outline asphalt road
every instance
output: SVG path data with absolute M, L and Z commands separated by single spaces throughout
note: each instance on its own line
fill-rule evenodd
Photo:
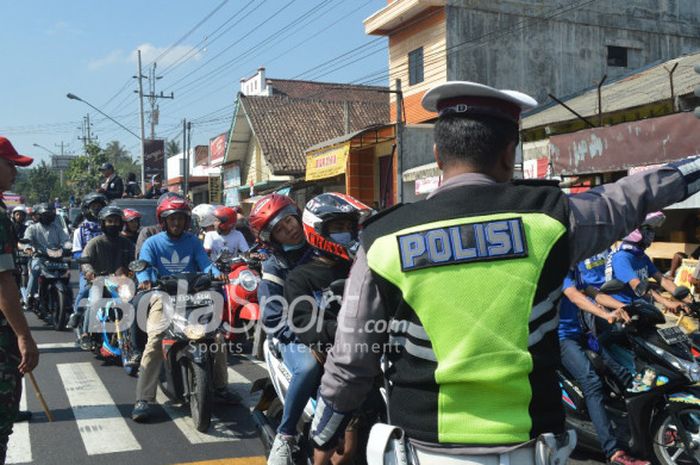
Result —
M 10 440 L 7 464 L 31 463 L 41 465 L 69 464 L 140 465 L 196 464 L 201 465 L 256 465 L 265 463 L 264 451 L 249 410 L 257 400 L 249 391 L 251 382 L 267 375 L 261 364 L 240 356 L 229 356 L 229 388 L 244 396 L 244 406 L 215 405 L 211 429 L 205 434 L 195 431 L 184 407 L 170 404 L 160 393 L 152 423 L 138 424 L 129 419 L 135 398 L 136 378 L 128 376 L 120 366 L 104 364 L 91 353 L 82 351 L 74 344 L 75 336 L 71 331 L 57 332 L 47 326 L 33 314 L 26 313 L 41 352 L 40 363 L 34 373 L 40 388 L 54 418 L 50 423 L 27 378 L 23 389 L 22 408 L 34 413 L 30 422 L 17 423 Z M 572 464 L 596 464 L 603 463 L 579 456 Z

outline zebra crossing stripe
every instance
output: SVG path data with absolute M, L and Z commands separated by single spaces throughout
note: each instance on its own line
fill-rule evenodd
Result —
M 6 463 L 11 464 L 30 463 L 33 461 L 31 447 L 29 432 L 29 421 L 14 423 L 13 432 L 9 439 Z M 20 403 L 20 410 L 27 410 L 27 399 L 26 384 L 23 377 L 22 384 L 22 395 Z
M 58 364 L 57 368 L 74 415 L 87 455 L 94 455 L 128 451 L 141 450 L 140 446 L 115 404 L 91 363 L 69 363 L 67 364 Z
M 173 422 L 192 445 L 198 444 L 215 443 L 241 440 L 232 429 L 213 415 L 209 430 L 206 432 L 201 432 L 196 429 L 189 414 L 189 407 L 175 407 L 159 389 L 156 396 L 156 401 L 161 405 Z
M 44 350 L 61 349 L 72 349 L 79 350 L 75 342 L 66 342 L 62 343 L 46 343 L 38 344 L 37 346 L 40 351 Z

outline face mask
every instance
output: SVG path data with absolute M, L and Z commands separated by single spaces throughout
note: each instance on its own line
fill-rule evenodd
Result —
M 330 238 L 335 242 L 342 245 L 346 245 L 350 243 L 353 239 L 352 233 L 350 232 L 340 232 L 338 233 L 332 233 L 330 234 Z
M 103 229 L 104 234 L 109 237 L 117 237 L 122 229 L 121 226 L 117 225 L 111 225 L 109 226 L 104 226 Z
M 55 215 L 40 215 L 40 216 L 39 220 L 41 224 L 47 226 L 51 224 L 52 224 L 55 219 Z
M 305 243 L 306 242 L 302 242 L 298 244 L 282 244 L 282 247 L 283 251 L 288 252 L 296 250 L 298 250 L 304 247 Z

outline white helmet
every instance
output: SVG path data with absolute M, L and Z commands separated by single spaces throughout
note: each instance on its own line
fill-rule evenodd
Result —
M 214 215 L 215 207 L 210 204 L 200 204 L 193 208 L 192 214 L 196 216 L 199 227 L 204 228 L 213 225 L 217 219 Z
M 13 208 L 12 212 L 24 212 L 26 215 L 27 213 L 27 208 L 24 204 L 20 204 Z

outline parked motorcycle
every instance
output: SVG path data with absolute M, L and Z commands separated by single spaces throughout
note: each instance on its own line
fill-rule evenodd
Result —
M 251 355 L 259 360 L 264 360 L 263 345 L 265 337 L 260 316 L 260 309 L 257 296 L 257 291 L 260 280 L 260 261 L 255 258 L 248 258 L 241 256 L 233 256 L 229 254 L 220 254 L 215 260 L 217 267 L 228 276 L 228 283 L 224 285 L 225 304 L 223 319 L 230 329 L 223 334 L 227 341 L 239 342 L 241 334 L 233 329 L 245 329 L 246 340 L 252 341 Z
M 214 281 L 209 273 L 180 273 L 169 276 L 159 278 L 152 289 L 162 291 L 173 298 L 174 311 L 170 312 L 164 304 L 164 312 L 169 318 L 169 324 L 162 344 L 164 357 L 164 362 L 160 377 L 159 386 L 162 391 L 171 401 L 188 405 L 193 422 L 198 431 L 207 431 L 211 421 L 213 398 L 213 372 L 214 354 L 211 349 L 218 350 L 216 339 L 219 329 L 220 318 L 215 309 L 215 301 L 211 291 L 221 285 Z M 149 265 L 141 260 L 130 264 L 130 269 L 136 273 L 143 270 Z M 178 290 L 178 281 L 187 285 Z
M 637 386 L 632 392 L 607 370 L 600 356 L 592 350 L 587 350 L 586 354 L 602 381 L 604 388 L 605 407 L 609 417 L 615 424 L 619 437 L 627 443 L 632 454 L 639 457 L 652 458 L 660 464 L 700 463 L 700 389 L 696 385 L 700 379 L 700 366 L 691 353 L 688 337 L 676 326 L 660 328 L 656 326 L 666 323 L 663 314 L 652 304 L 640 298 L 625 307 L 633 322 L 623 326 L 616 323 L 616 329 L 624 336 L 619 344 L 633 354 L 637 371 L 640 375 Z M 585 404 L 582 390 L 574 378 L 562 367 L 559 374 L 568 426 L 576 430 L 579 447 L 599 452 L 599 442 Z M 616 292 L 624 288 L 624 283 L 613 279 L 600 289 L 607 293 Z M 638 296 L 646 295 L 646 283 L 641 283 Z M 683 290 L 673 296 L 683 300 Z
M 46 320 L 58 331 L 64 330 L 72 309 L 72 294 L 70 286 L 70 248 L 65 248 L 46 249 L 46 253 L 36 253 L 35 255 L 38 259 L 40 272 L 38 282 L 38 297 L 36 301 L 36 311 L 41 318 Z

